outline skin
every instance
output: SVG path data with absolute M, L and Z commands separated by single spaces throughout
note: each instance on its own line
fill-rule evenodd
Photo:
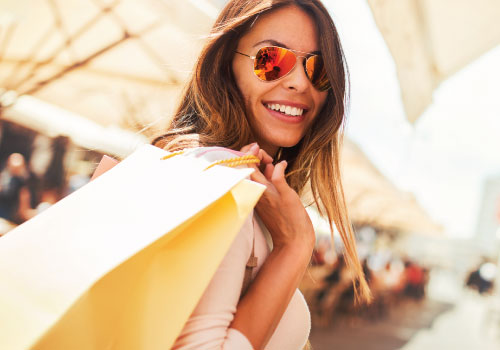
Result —
M 290 73 L 281 79 L 269 82 L 264 82 L 255 76 L 253 69 L 253 61 L 247 57 L 239 54 L 235 54 L 232 66 L 237 85 L 245 100 L 251 128 L 260 147 L 273 157 L 276 153 L 279 147 L 291 147 L 299 142 L 325 103 L 327 96 L 327 91 L 320 92 L 312 86 L 302 66 L 303 57 L 298 57 L 296 65 Z M 240 39 L 237 51 L 254 57 L 261 47 L 273 45 L 269 40 L 281 43 L 290 49 L 306 53 L 314 52 L 319 50 L 317 29 L 312 19 L 298 7 L 292 6 L 281 8 L 269 14 L 259 17 L 250 31 Z M 288 123 L 278 119 L 270 113 L 263 103 L 267 101 L 288 101 L 305 105 L 309 108 L 302 123 Z
M 315 242 L 314 228 L 297 193 L 289 187 L 285 179 L 286 160 L 274 165 L 270 154 L 274 155 L 279 147 L 289 147 L 298 143 L 322 108 L 326 98 L 326 92 L 320 92 L 312 86 L 300 64 L 297 64 L 291 73 L 279 80 L 272 82 L 263 82 L 254 76 L 252 62 L 249 58 L 236 54 L 233 61 L 233 68 L 237 83 L 246 101 L 248 111 L 251 116 L 250 123 L 256 138 L 256 143 L 243 147 L 242 151 L 259 157 L 262 165 L 256 168 L 251 180 L 264 184 L 267 188 L 256 207 L 256 211 L 270 232 L 273 242 L 273 249 L 246 293 L 238 305 L 231 327 L 237 329 L 247 337 L 255 349 L 264 349 L 277 326 L 300 282 L 309 263 Z M 261 41 L 271 39 L 284 43 L 291 49 L 308 52 L 318 50 L 317 33 L 314 24 L 310 17 L 299 8 L 292 6 L 277 10 L 259 18 L 252 29 L 240 40 L 238 51 L 254 55 L 262 44 L 254 46 Z M 269 113 L 261 102 L 269 100 L 284 100 L 307 104 L 310 108 L 301 123 L 287 123 Z

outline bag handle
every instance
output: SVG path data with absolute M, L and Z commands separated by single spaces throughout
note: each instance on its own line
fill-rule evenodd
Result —
M 219 160 L 213 162 L 207 167 L 203 170 L 207 170 L 216 165 L 224 165 L 230 167 L 235 167 L 241 165 L 256 164 L 260 163 L 260 159 L 256 156 L 252 155 L 247 155 L 241 156 L 225 159 Z M 166 160 L 171 158 L 175 156 L 183 154 L 186 151 L 179 151 L 168 154 L 160 159 L 162 160 Z

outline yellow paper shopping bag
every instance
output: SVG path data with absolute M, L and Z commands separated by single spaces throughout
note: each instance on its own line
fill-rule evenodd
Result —
M 192 157 L 176 156 L 166 160 L 160 159 L 168 153 L 150 145 L 142 147 L 112 169 L 0 239 L 0 349 L 68 350 L 113 349 L 169 349 L 200 298 L 236 235 L 264 190 L 262 186 L 246 179 L 252 170 L 214 166 L 206 170 L 206 162 Z

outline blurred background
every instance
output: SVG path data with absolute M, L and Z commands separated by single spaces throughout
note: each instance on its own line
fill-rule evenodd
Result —
M 312 265 L 300 286 L 309 304 L 313 323 L 311 342 L 315 350 L 344 349 L 416 350 L 425 349 L 500 349 L 500 24 L 500 2 L 493 0 L 324 0 L 339 30 L 351 75 L 351 101 L 342 162 L 348 206 L 358 235 L 359 252 L 376 301 L 368 307 L 353 307 L 353 289 L 342 261 L 342 245 L 337 236 L 331 243 L 328 227 L 313 207 L 308 209 L 317 231 L 317 245 Z M 0 0 L 0 236 L 87 183 L 103 154 L 122 159 L 166 125 L 207 33 L 225 0 Z

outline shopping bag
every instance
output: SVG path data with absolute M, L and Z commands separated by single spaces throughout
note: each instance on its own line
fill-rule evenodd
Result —
M 253 169 L 234 169 L 221 166 L 207 167 L 201 159 L 179 156 L 161 160 L 167 152 L 148 145 L 141 148 L 107 172 L 0 239 L 0 349 L 71 350 L 86 349 L 170 349 L 237 234 L 264 190 L 262 185 L 246 180 Z

